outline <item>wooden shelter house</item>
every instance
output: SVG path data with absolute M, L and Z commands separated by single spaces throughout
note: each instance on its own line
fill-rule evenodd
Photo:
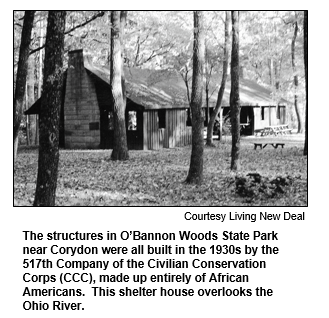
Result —
M 174 71 L 127 68 L 125 72 L 127 101 L 126 106 L 126 124 L 128 148 L 139 150 L 156 150 L 162 148 L 168 148 L 179 147 L 191 144 L 191 121 L 189 117 L 189 106 L 185 84 L 180 74 Z M 109 67 L 91 64 L 81 50 L 69 51 L 68 68 L 65 73 L 60 122 L 60 146 L 69 149 L 111 149 L 113 144 L 113 109 L 110 85 L 110 71 Z M 253 134 L 254 130 L 270 125 L 285 123 L 285 105 L 275 106 L 272 100 L 270 91 L 263 87 L 249 80 L 241 80 L 240 92 L 241 108 L 240 122 L 248 127 L 245 133 Z M 230 81 L 228 79 L 219 120 L 229 112 Z M 26 115 L 39 113 L 41 103 L 41 98 L 25 112 Z M 219 87 L 213 86 L 215 91 L 209 101 L 210 110 L 216 105 L 217 92 Z M 220 79 L 214 78 L 214 82 L 220 83 Z
M 281 125 L 286 124 L 286 106 L 290 103 L 282 98 L 277 101 L 274 100 L 271 90 L 268 89 L 258 84 L 254 81 L 243 78 L 241 73 L 239 81 L 240 85 L 239 87 L 240 105 L 241 106 L 240 115 L 241 135 L 253 135 L 254 131 L 269 126 Z M 223 119 L 224 118 L 229 116 L 230 106 L 230 100 L 231 82 L 230 77 L 228 77 L 223 97 L 221 110 L 218 116 L 221 124 Z M 221 82 L 220 76 L 214 75 L 211 82 L 211 86 L 210 90 L 214 92 L 209 100 L 210 113 L 215 106 L 217 101 L 217 96 L 219 87 L 213 85 Z
M 191 141 L 191 128 L 187 124 L 187 110 L 189 106 L 184 83 L 176 72 L 143 70 L 144 69 L 125 69 L 127 103 L 126 104 L 126 123 L 128 148 L 139 150 L 154 150 L 162 148 L 170 148 L 188 145 Z M 113 109 L 110 85 L 110 71 L 108 67 L 93 65 L 83 56 L 83 50 L 69 51 L 69 58 L 64 90 L 65 96 L 62 107 L 61 118 L 60 145 L 70 149 L 94 149 L 98 148 L 107 149 L 113 148 Z M 38 100 L 25 114 L 38 113 L 42 100 Z

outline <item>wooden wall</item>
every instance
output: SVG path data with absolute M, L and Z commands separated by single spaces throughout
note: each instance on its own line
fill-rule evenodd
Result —
M 187 117 L 187 113 L 185 109 L 166 109 L 166 123 L 165 128 L 159 128 L 158 110 L 149 110 L 144 112 L 143 117 L 143 150 L 157 150 L 163 148 L 169 148 L 180 147 L 185 146 L 191 144 L 191 138 L 192 132 L 191 127 L 186 126 Z
M 100 140 L 100 120 L 98 102 L 94 84 L 84 68 L 82 50 L 70 52 L 65 99 L 64 110 L 65 144 L 65 148 L 74 149 L 92 149 L 99 148 Z
M 271 126 L 283 124 L 286 124 L 286 107 L 284 106 L 279 106 L 279 108 L 280 118 L 277 118 L 277 110 L 276 106 L 265 106 L 264 109 L 264 119 L 263 121 L 261 117 L 262 107 L 254 107 L 254 121 L 255 125 L 254 128 L 257 129 L 261 129 L 267 126 Z
M 287 124 L 286 119 L 286 107 L 282 106 L 279 106 L 280 118 L 279 120 L 278 118 L 278 124 Z

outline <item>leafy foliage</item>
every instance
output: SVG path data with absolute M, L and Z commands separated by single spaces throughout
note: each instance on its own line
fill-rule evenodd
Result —
M 204 182 L 200 186 L 184 184 L 183 182 L 187 175 L 189 164 L 190 147 L 170 149 L 163 149 L 159 151 L 130 151 L 130 161 L 116 162 L 109 160 L 108 151 L 102 150 L 84 151 L 60 150 L 59 174 L 56 197 L 56 206 L 249 206 L 302 206 L 307 204 L 307 158 L 303 156 L 303 138 L 288 137 L 279 139 L 286 143 L 284 150 L 267 147 L 262 150 L 253 150 L 253 143 L 256 138 L 243 138 L 241 153 L 241 170 L 238 177 L 245 177 L 250 173 L 257 173 L 261 176 L 262 182 L 258 184 L 249 177 L 248 183 L 254 192 L 252 196 L 241 196 L 236 189 L 236 175 L 229 170 L 231 143 L 229 136 L 215 148 L 204 148 Z M 37 148 L 21 148 L 18 153 L 14 177 L 14 193 L 15 205 L 32 205 L 37 171 Z M 280 180 L 286 180 L 287 184 L 283 184 Z M 267 189 L 260 190 L 264 184 Z M 282 194 L 279 188 L 283 190 Z
M 280 194 L 284 194 L 287 186 L 291 185 L 294 179 L 300 179 L 300 175 L 295 178 L 288 175 L 287 177 L 277 176 L 273 179 L 267 177 L 263 177 L 258 173 L 249 173 L 245 176 L 236 176 L 235 181 L 236 189 L 236 193 L 240 196 L 246 198 L 246 202 L 253 202 L 256 198 L 264 197 L 264 199 L 273 198 L 280 196 Z
M 301 29 L 303 16 L 302 11 L 241 11 L 240 54 L 244 77 L 256 81 L 272 90 L 274 100 L 284 98 L 293 102 L 293 78 L 294 74 L 291 65 L 291 39 L 293 35 L 293 22 L 297 21 Z M 180 72 L 189 87 L 187 90 L 190 95 L 192 69 L 191 60 L 193 52 L 193 18 L 192 11 L 129 11 L 126 28 L 124 60 L 125 66 L 156 69 L 174 69 Z M 88 54 L 93 63 L 108 65 L 110 53 L 110 11 L 75 11 L 67 11 L 65 51 L 83 48 L 84 52 Z M 206 37 L 206 75 L 207 81 L 213 75 L 221 73 L 223 54 L 224 30 L 224 11 L 205 11 Z M 305 86 L 303 62 L 303 33 L 300 29 L 296 41 L 296 73 L 299 78 L 299 84 L 298 91 L 301 111 L 303 116 L 305 100 Z M 48 11 L 37 11 L 31 47 L 31 52 L 36 51 L 44 41 L 40 41 L 40 37 L 45 38 L 45 30 Z M 14 72 L 16 72 L 23 11 L 14 11 Z M 287 107 L 287 118 L 289 125 L 295 128 L 296 117 L 294 107 Z M 43 29 L 42 36 L 39 28 Z M 41 75 L 36 73 L 39 79 Z M 210 95 L 214 92 L 209 90 Z M 67 61 L 67 55 L 64 65 Z

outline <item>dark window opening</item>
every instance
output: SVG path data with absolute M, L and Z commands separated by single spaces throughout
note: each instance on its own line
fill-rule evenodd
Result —
M 113 112 L 110 111 L 108 114 L 108 120 L 109 118 L 108 124 L 109 122 L 108 129 L 110 130 L 114 130 L 114 117 Z
M 128 130 L 137 130 L 137 112 L 135 111 L 129 111 L 128 114 Z
M 264 120 L 265 118 L 265 107 L 262 106 L 261 109 L 261 120 Z
M 277 106 L 277 119 L 280 119 L 281 115 L 280 117 L 280 108 L 281 107 Z
M 159 128 L 166 128 L 166 111 L 165 109 L 162 109 L 158 110 L 158 116 L 159 124 Z

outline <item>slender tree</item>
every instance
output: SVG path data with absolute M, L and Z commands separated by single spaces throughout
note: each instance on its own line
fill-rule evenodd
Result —
M 294 98 L 294 105 L 297 118 L 298 126 L 297 134 L 298 133 L 303 133 L 302 120 L 298 103 L 298 86 L 299 84 L 297 72 L 295 58 L 296 45 L 296 41 L 298 33 L 298 26 L 297 13 L 295 13 L 295 20 L 293 24 L 294 30 L 293 36 L 291 44 L 291 58 L 293 73 L 294 91 L 295 89 Z
M 232 21 L 232 46 L 231 69 L 231 81 L 230 104 L 230 115 L 232 134 L 231 166 L 231 170 L 239 170 L 240 140 L 240 108 L 239 85 L 239 11 L 231 11 Z
M 35 11 L 28 10 L 30 11 L 25 11 L 23 26 L 21 37 L 21 42 L 19 54 L 19 58 L 17 72 L 15 92 L 14 101 L 14 160 L 16 159 L 18 142 L 18 136 L 23 113 L 23 107 L 26 85 L 26 81 L 28 69 L 28 60 L 30 48 L 29 48 L 31 41 L 31 34 L 33 26 Z
M 38 78 L 38 98 L 41 98 L 42 92 L 43 71 L 43 48 L 38 51 L 39 56 L 38 57 L 39 61 Z M 40 47 L 43 47 L 44 37 L 44 23 L 43 19 L 40 19 L 39 24 L 39 39 L 39 43 Z M 36 139 L 35 144 L 38 145 L 39 143 L 39 116 L 37 113 L 36 118 Z
M 120 38 L 121 52 L 121 77 L 122 91 L 123 97 L 124 107 L 126 107 L 126 91 L 125 82 L 124 65 L 123 60 L 124 62 L 124 42 L 125 44 L 124 37 L 125 28 L 127 17 L 127 12 L 129 11 L 121 11 L 120 18 L 120 30 L 121 34 Z
M 306 93 L 306 101 L 305 120 L 305 138 L 304 151 L 304 155 L 308 155 L 308 11 L 304 11 L 304 59 L 305 73 Z
M 45 48 L 45 62 L 43 88 L 39 121 L 40 126 L 39 145 L 38 172 L 34 206 L 55 206 L 55 197 L 57 182 L 59 155 L 59 125 L 60 109 L 62 97 L 63 73 L 64 37 L 66 15 L 66 11 L 49 11 L 48 18 L 47 30 Z
M 229 11 L 226 11 L 225 22 L 225 38 L 224 49 L 223 70 L 221 84 L 218 94 L 215 108 L 211 114 L 207 129 L 207 138 L 206 145 L 210 146 L 214 146 L 213 141 L 213 129 L 215 121 L 216 118 L 220 110 L 226 84 L 228 67 L 229 51 L 229 23 L 230 17 Z M 222 129 L 222 122 L 220 122 L 220 126 L 219 139 L 221 139 Z
M 189 172 L 186 181 L 188 183 L 201 184 L 203 177 L 203 152 L 204 150 L 203 133 L 202 98 L 203 84 L 203 73 L 205 54 L 205 34 L 203 16 L 202 11 L 194 11 L 194 33 L 193 56 L 193 65 L 192 86 L 191 101 L 192 123 L 192 148 Z
M 31 107 L 34 102 L 34 91 L 35 81 L 34 77 L 36 65 L 35 64 L 35 56 L 30 56 L 28 63 L 29 71 L 28 69 L 27 80 L 27 89 L 26 93 L 27 99 L 26 108 Z M 27 127 L 29 132 L 28 131 L 27 135 L 30 139 L 30 143 L 31 145 L 35 145 L 36 133 L 36 115 L 28 115 L 27 117 L 28 123 Z
M 122 62 L 123 64 L 121 53 L 121 23 L 120 19 L 121 15 L 121 11 L 111 11 L 111 43 L 110 66 L 111 71 L 110 80 L 112 95 L 112 100 L 114 119 L 113 117 L 114 130 L 113 150 L 111 156 L 111 160 L 125 160 L 129 159 L 126 130 L 125 115 L 125 105 L 122 86 Z

